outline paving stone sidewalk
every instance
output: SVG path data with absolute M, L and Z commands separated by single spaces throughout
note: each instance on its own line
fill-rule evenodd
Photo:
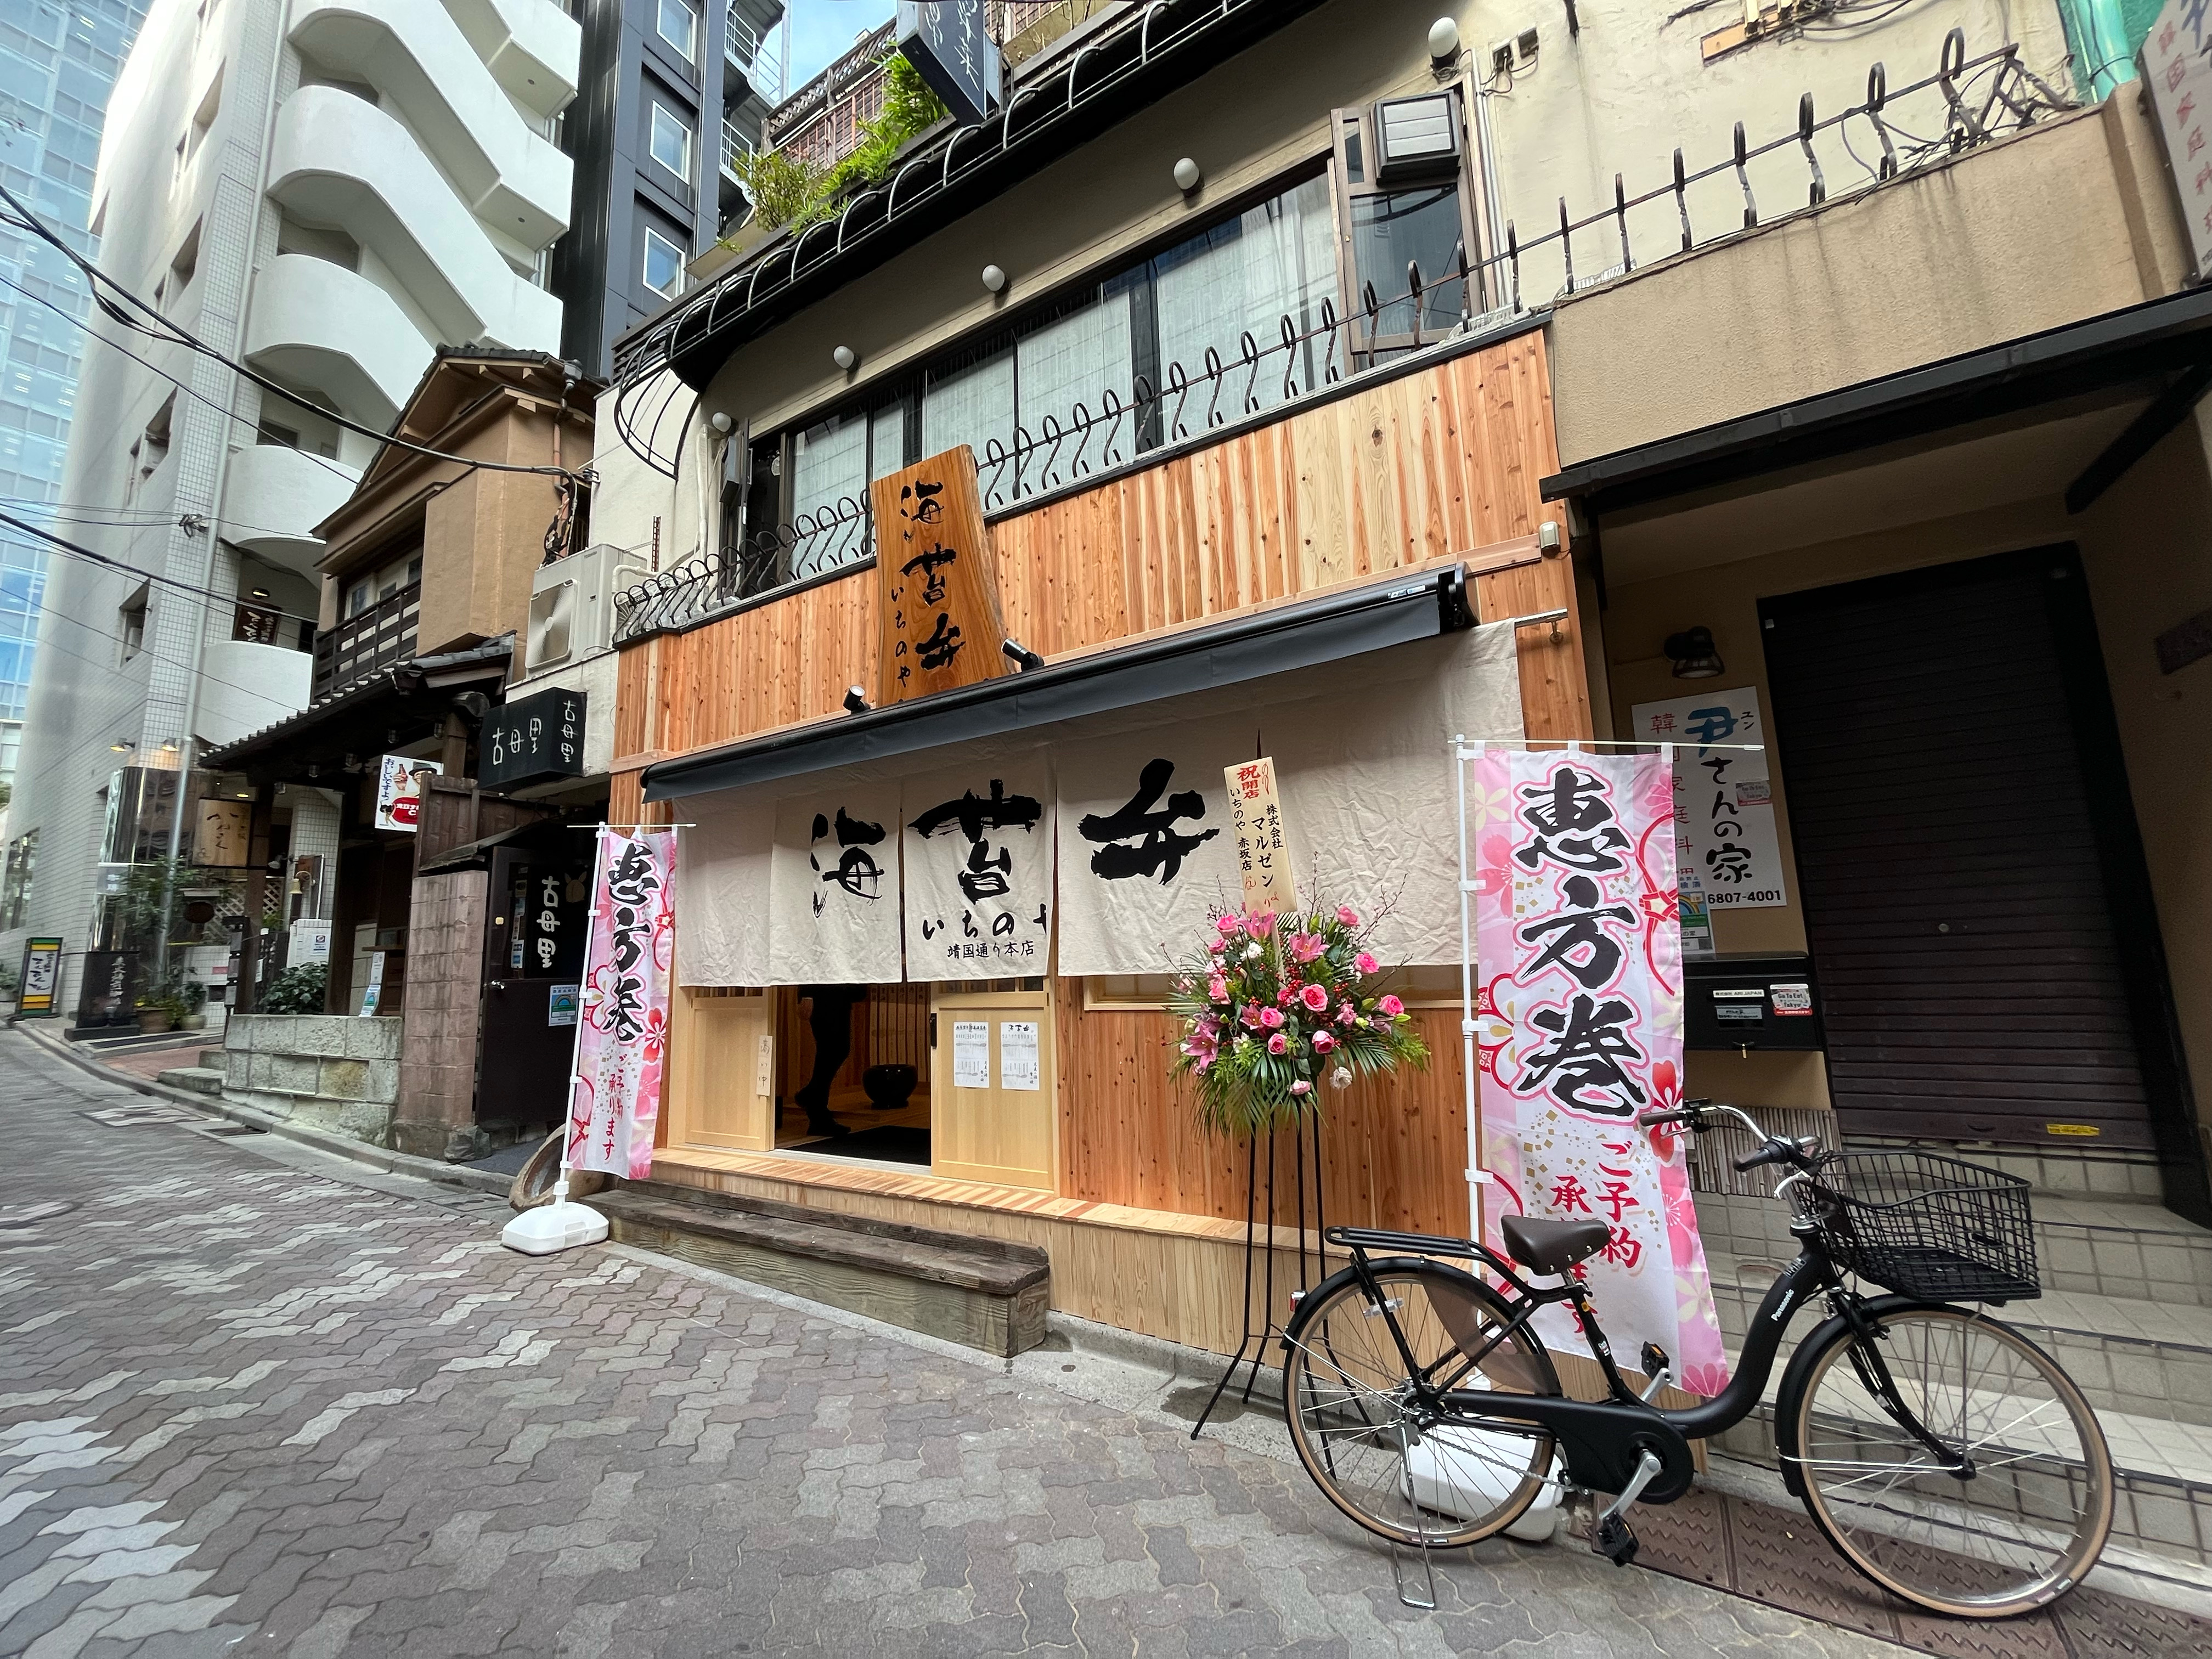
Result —
M 603 1248 L 533 1261 L 499 1249 L 495 1200 L 346 1168 L 268 1139 L 225 1139 L 141 1114 L 85 1116 L 143 1099 L 74 1071 L 12 1033 L 0 1036 L 0 1121 L 13 1154 L 0 1206 L 0 1655 L 68 1656 L 684 1655 L 1245 1654 L 1876 1655 L 1899 1649 L 1650 1572 L 1616 1571 L 1574 1547 L 1483 1546 L 1439 1567 L 1440 1612 L 1401 1607 L 1385 1553 L 1333 1515 L 1294 1468 L 881 1334 Z

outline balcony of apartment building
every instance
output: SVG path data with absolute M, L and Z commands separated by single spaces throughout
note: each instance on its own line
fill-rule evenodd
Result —
M 730 4 L 726 11 L 725 54 L 727 64 L 724 85 L 725 104 L 734 104 L 749 97 L 771 107 L 781 102 L 786 95 L 787 67 L 785 31 L 778 27 L 785 9 L 781 4 L 762 5 Z
M 422 556 L 417 549 L 386 560 L 373 569 L 346 578 L 340 589 L 336 622 L 318 632 L 313 648 L 312 696 L 316 702 L 382 670 L 411 660 L 416 653 L 422 594 Z

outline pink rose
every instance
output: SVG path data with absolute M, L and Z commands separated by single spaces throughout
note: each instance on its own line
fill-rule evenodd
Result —
M 1276 919 L 1273 914 L 1255 914 L 1245 918 L 1246 929 L 1253 938 L 1264 939 L 1271 935 L 1274 929 Z
M 1287 1038 L 1279 1031 L 1269 1037 L 1267 1045 L 1270 1053 L 1276 1055 L 1286 1054 L 1288 1048 Z
M 1359 924 L 1359 917 L 1355 910 L 1347 906 L 1339 908 L 1336 913 L 1338 922 L 1346 927 L 1357 927 Z
M 1258 1020 L 1260 1024 L 1270 1030 L 1279 1029 L 1285 1023 L 1285 1015 L 1279 1008 L 1267 1007 L 1259 1011 Z
M 1328 1004 L 1328 996 L 1325 988 L 1318 985 L 1307 985 L 1300 994 L 1300 1000 L 1307 1009 L 1316 1012 L 1325 1012 Z
M 1216 975 L 1208 981 L 1208 994 L 1211 1000 L 1218 1003 L 1225 1003 L 1230 998 L 1224 976 Z
M 1216 925 L 1219 933 L 1225 939 L 1237 934 L 1239 926 L 1238 919 L 1234 916 L 1224 915 L 1218 919 Z
M 1329 1031 L 1323 1030 L 1316 1031 L 1311 1040 L 1313 1048 L 1318 1054 L 1326 1054 L 1333 1051 L 1337 1046 L 1336 1040 Z
M 1395 994 L 1381 998 L 1378 1006 L 1382 1013 L 1395 1018 L 1404 1012 L 1404 1004 Z
M 1300 963 L 1311 963 L 1326 951 L 1326 940 L 1318 934 L 1300 933 L 1291 936 L 1289 941 L 1289 947 L 1293 958 Z
M 1372 975 L 1379 971 L 1379 963 L 1371 953 L 1362 951 L 1356 957 L 1354 965 L 1362 975 Z
M 1312 1085 L 1309 1080 L 1298 1079 L 1292 1083 L 1290 1092 L 1295 1097 L 1302 1097 L 1311 1091 Z

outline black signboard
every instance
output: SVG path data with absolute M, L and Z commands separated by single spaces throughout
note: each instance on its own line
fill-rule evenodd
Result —
M 133 1025 L 136 1022 L 135 1000 L 138 985 L 138 958 L 136 951 L 87 951 L 83 958 L 76 1029 Z
M 999 49 L 990 38 L 982 0 L 905 0 L 896 8 L 896 32 L 902 53 L 963 125 L 983 123 L 1000 101 L 1001 68 Z
M 487 786 L 513 786 L 546 778 L 581 776 L 587 696 L 580 691 L 556 688 L 531 695 L 490 711 L 486 716 L 479 743 L 481 782 Z

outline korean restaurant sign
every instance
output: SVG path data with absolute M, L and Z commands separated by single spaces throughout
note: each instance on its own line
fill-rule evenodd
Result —
M 1638 1114 L 1680 1103 L 1682 1012 L 1672 781 L 1660 755 L 1601 756 L 1487 746 L 1474 767 L 1469 828 L 1477 853 L 1478 1032 L 1483 1161 L 1502 1195 L 1482 1204 L 1487 1242 L 1504 1251 L 1499 1217 L 1510 1212 L 1604 1222 L 1608 1241 L 1581 1269 L 1614 1344 L 1657 1341 L 1680 1364 L 1683 1388 L 1710 1395 L 1726 1383 L 1727 1370 L 1680 1141 L 1638 1127 Z M 1535 1320 L 1547 1346 L 1579 1352 L 1570 1313 L 1555 1306 Z
M 672 884 L 677 855 L 676 831 L 662 830 L 629 834 L 602 826 L 599 836 L 568 1121 L 568 1164 L 637 1180 L 649 1175 L 661 1089 L 673 955 Z
M 1681 864 L 1695 874 L 1706 910 L 1782 906 L 1789 902 L 1771 796 L 1767 738 L 1755 688 L 1747 687 L 1632 707 L 1633 740 L 1674 745 L 1675 837 Z
M 2212 274 L 2212 63 L 2206 52 L 2212 44 L 2212 15 L 2198 0 L 2170 0 L 2153 22 L 2142 47 L 2141 64 L 2190 239 L 2192 274 L 2201 280 Z
M 480 739 L 481 781 L 487 787 L 513 786 L 544 778 L 581 776 L 583 769 L 583 744 L 587 698 L 583 692 L 556 687 L 515 700 L 487 714 Z
M 1298 909 L 1298 897 L 1290 851 L 1284 836 L 1282 811 L 1273 757 L 1263 757 L 1224 767 L 1232 825 L 1237 842 L 1245 910 L 1251 915 L 1273 915 Z
M 877 707 L 994 678 L 1009 670 L 990 542 L 983 519 L 973 451 L 963 445 L 875 481 L 871 487 L 878 561 L 878 602 L 880 616 Z
M 380 758 L 374 821 L 375 829 L 416 833 L 419 830 L 422 787 L 418 773 L 443 774 L 442 763 L 389 754 Z

